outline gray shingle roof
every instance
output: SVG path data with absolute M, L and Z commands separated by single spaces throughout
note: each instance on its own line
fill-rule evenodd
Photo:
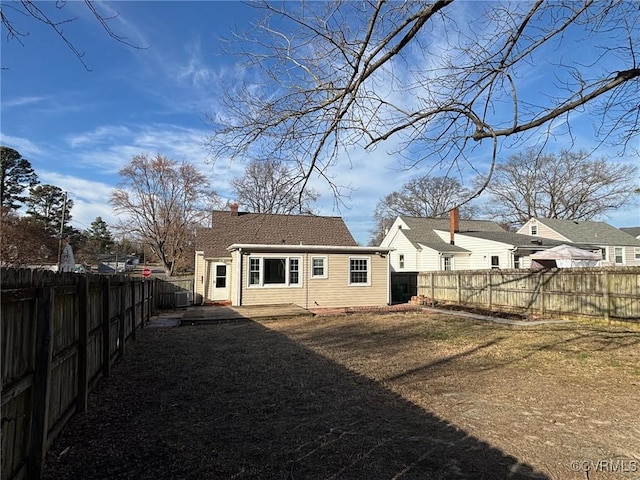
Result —
M 546 248 L 556 246 L 567 243 L 561 241 L 549 239 L 537 236 L 533 236 L 504 231 L 500 232 L 496 231 L 488 231 L 486 232 L 460 232 L 464 235 L 473 237 L 502 243 L 516 247 L 520 249 L 531 248 L 540 249 L 540 247 Z
M 542 219 L 538 218 L 537 221 L 545 225 L 575 243 L 618 246 L 640 246 L 640 240 L 635 239 L 633 236 L 604 222 L 563 220 L 559 219 Z
M 449 219 L 438 219 L 419 217 L 400 216 L 403 222 L 408 226 L 410 230 L 403 230 L 404 235 L 417 247 L 421 244 L 427 247 L 442 253 L 454 253 L 458 252 L 463 253 L 469 251 L 461 247 L 448 243 L 435 233 L 435 230 L 449 230 Z M 459 227 L 459 232 L 462 233 L 474 231 L 484 231 L 505 232 L 502 228 L 494 222 L 485 220 L 460 220 Z
M 239 212 L 237 216 L 228 211 L 214 211 L 212 215 L 212 228 L 199 228 L 196 232 L 196 250 L 204 251 L 205 257 L 229 257 L 230 255 L 226 248 L 234 243 L 249 244 L 280 245 L 315 245 L 358 246 L 341 217 L 331 217 L 307 215 L 261 214 Z
M 640 227 L 622 227 L 624 228 L 620 228 L 620 230 L 633 236 L 633 237 L 637 237 L 640 236 Z

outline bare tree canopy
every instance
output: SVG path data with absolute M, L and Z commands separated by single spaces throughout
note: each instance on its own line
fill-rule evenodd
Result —
M 384 235 L 385 229 L 389 227 L 398 215 L 435 218 L 448 216 L 450 210 L 466 200 L 471 194 L 470 190 L 464 188 L 457 179 L 446 177 L 423 177 L 406 182 L 399 191 L 395 191 L 387 195 L 379 201 L 375 208 L 374 217 L 376 224 L 375 230 L 371 232 L 370 245 L 379 245 Z M 460 217 L 465 218 L 473 218 L 477 211 L 477 207 L 465 203 L 460 210 Z
M 489 216 L 513 226 L 520 226 L 533 217 L 566 219 L 582 221 L 595 219 L 630 202 L 637 188 L 638 168 L 631 164 L 615 164 L 602 157 L 593 159 L 584 151 L 574 153 L 564 150 L 558 155 L 551 153 L 545 154 L 533 149 L 528 149 L 523 152 L 509 157 L 507 161 L 497 166 L 492 181 L 485 190 L 489 195 L 485 211 Z
M 312 204 L 318 199 L 318 194 L 309 188 L 301 192 L 296 176 L 295 170 L 281 162 L 267 160 L 263 161 L 253 160 L 246 168 L 243 177 L 232 179 L 231 184 L 237 201 L 246 209 L 254 213 L 286 214 L 299 213 L 312 213 Z
M 196 170 L 194 166 L 185 162 L 179 163 L 160 154 L 152 158 L 144 153 L 133 157 L 130 163 L 118 172 L 122 180 L 111 195 L 111 203 L 116 213 L 124 214 L 125 218 L 119 220 L 117 228 L 144 243 L 160 260 L 166 273 L 170 275 L 174 274 L 176 267 L 189 249 L 188 242 L 195 226 L 203 224 L 208 218 L 217 196 L 209 187 L 208 179 Z
M 6 33 L 7 40 L 15 40 L 24 46 L 24 41 L 30 34 L 27 27 L 22 24 L 25 20 L 43 24 L 51 29 L 62 43 L 74 54 L 86 70 L 91 71 L 84 59 L 84 53 L 71 39 L 65 28 L 72 22 L 76 21 L 78 17 L 68 15 L 65 6 L 69 3 L 65 0 L 60 0 L 45 2 L 37 2 L 29 0 L 17 0 L 9 2 L 1 2 L 0 7 L 0 18 L 3 29 Z M 118 14 L 103 14 L 98 3 L 92 0 L 83 0 L 84 5 L 94 19 L 98 22 L 102 29 L 108 36 L 121 43 L 136 49 L 144 48 L 131 43 L 126 37 L 115 32 L 111 27 L 110 22 L 116 18 Z
M 312 175 L 324 176 L 338 194 L 340 190 L 329 175 L 330 167 L 345 160 L 350 148 L 384 146 L 411 167 L 430 161 L 428 165 L 474 173 L 487 158 L 482 172 L 488 180 L 502 141 L 510 137 L 509 148 L 561 134 L 573 139 L 572 125 L 580 116 L 588 115 L 597 140 L 629 148 L 637 148 L 640 89 L 640 14 L 637 3 L 623 0 L 535 2 L 458 2 L 453 0 L 389 2 L 373 1 L 257 3 L 265 17 L 247 33 L 238 32 L 230 48 L 243 56 L 244 81 L 223 85 L 221 110 L 209 115 L 214 131 L 209 141 L 215 158 L 241 157 L 297 160 L 304 187 Z

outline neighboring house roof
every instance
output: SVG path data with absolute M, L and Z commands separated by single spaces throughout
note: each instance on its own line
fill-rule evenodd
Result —
M 229 211 L 214 211 L 212 215 L 212 228 L 199 228 L 196 232 L 196 250 L 203 251 L 206 257 L 230 257 L 227 247 L 233 244 L 288 245 L 319 245 L 358 246 L 341 217 L 331 217 L 308 215 L 295 215 L 252 213 L 239 212 L 235 214 Z
M 406 238 L 413 243 L 416 248 L 422 245 L 442 253 L 470 253 L 467 249 L 451 244 L 443 240 L 434 230 L 443 230 L 448 231 L 450 223 L 449 219 L 438 219 L 418 217 L 400 216 L 400 218 L 407 226 L 409 230 L 403 229 L 402 231 Z M 492 221 L 480 220 L 460 220 L 458 232 L 465 234 L 469 232 L 492 231 L 499 232 L 504 231 L 499 225 Z
M 626 233 L 627 233 L 637 238 L 640 236 L 640 227 L 624 227 L 619 229 Z
M 579 221 L 556 219 L 536 218 L 537 221 L 558 233 L 574 243 L 619 246 L 640 246 L 640 241 L 629 234 L 604 222 L 584 221 Z
M 528 249 L 536 249 L 554 247 L 566 243 L 561 241 L 543 238 L 544 237 L 526 235 L 505 231 L 489 231 L 485 232 L 460 232 L 461 234 L 472 237 L 501 243 L 514 246 L 521 250 Z

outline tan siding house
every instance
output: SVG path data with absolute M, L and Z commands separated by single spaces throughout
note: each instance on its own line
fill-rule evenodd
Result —
M 341 218 L 306 215 L 279 215 L 242 213 L 233 205 L 231 211 L 213 211 L 212 228 L 198 229 L 196 233 L 195 280 L 196 304 L 260 305 L 293 303 L 305 308 L 313 308 L 386 305 L 390 302 L 389 269 L 389 248 L 358 246 Z
M 288 245 L 275 246 L 265 245 L 236 244 L 231 246 L 234 280 L 231 290 L 231 300 L 233 306 L 293 303 L 305 308 L 321 308 L 355 306 L 379 306 L 389 304 L 390 298 L 388 250 L 377 247 L 357 247 Z M 276 281 L 272 276 L 276 269 Z

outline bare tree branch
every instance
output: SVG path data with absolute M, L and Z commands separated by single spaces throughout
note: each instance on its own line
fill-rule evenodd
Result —
M 0 5 L 0 17 L 2 25 L 6 30 L 8 40 L 16 39 L 21 45 L 25 45 L 22 39 L 30 34 L 16 29 L 15 22 L 10 15 L 6 13 L 8 9 L 16 14 L 31 18 L 50 27 L 66 46 L 76 57 L 87 71 L 92 71 L 84 59 L 85 53 L 78 48 L 62 27 L 67 24 L 76 21 L 79 17 L 71 17 L 55 18 L 62 11 L 67 3 L 67 0 L 58 0 L 54 2 L 36 2 L 29 0 L 20 0 L 10 4 L 5 2 Z M 108 36 L 120 43 L 136 49 L 143 49 L 149 47 L 142 47 L 131 42 L 124 36 L 116 33 L 108 23 L 118 16 L 106 16 L 99 12 L 93 0 L 83 0 L 84 4 L 101 26 Z M 51 12 L 51 5 L 55 6 L 55 11 Z
M 565 121 L 567 134 L 571 138 L 574 113 L 592 115 L 594 125 L 599 123 L 597 140 L 635 149 L 640 115 L 639 12 L 634 3 L 619 0 L 534 2 L 474 2 L 472 20 L 464 2 L 443 1 L 292 3 L 258 3 L 266 16 L 249 32 L 236 34 L 247 74 L 240 85 L 223 85 L 222 109 L 209 115 L 213 130 L 210 142 L 213 158 L 277 159 L 296 162 L 304 173 L 303 187 L 313 175 L 326 176 L 338 196 L 342 189 L 331 183 L 330 168 L 344 161 L 345 153 L 357 148 L 373 149 L 383 145 L 413 166 L 428 164 L 458 171 L 478 171 L 477 148 L 490 140 L 491 161 L 483 172 L 487 185 L 503 140 L 509 137 L 520 144 L 533 137 L 543 143 L 554 134 L 553 125 Z M 588 66 L 576 52 L 576 48 L 591 48 Z M 549 72 L 547 78 L 531 81 L 541 68 Z

